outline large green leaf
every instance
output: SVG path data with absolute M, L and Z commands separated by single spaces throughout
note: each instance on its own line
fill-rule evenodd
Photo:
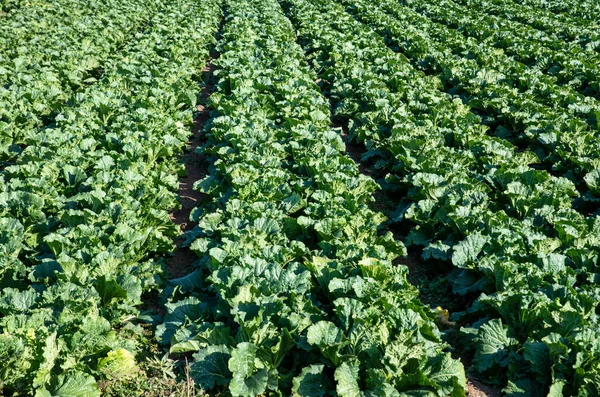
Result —
M 267 370 L 257 357 L 258 348 L 256 345 L 246 342 L 237 345 L 237 347 L 232 351 L 228 366 L 233 375 L 229 388 L 233 396 L 256 396 L 266 391 L 268 385 L 269 375 Z
M 455 266 L 469 268 L 471 264 L 475 261 L 486 243 L 490 240 L 490 238 L 479 233 L 475 233 L 470 235 L 463 241 L 453 247 L 452 262 Z
M 50 392 L 45 389 L 41 389 L 36 393 L 36 397 L 100 397 L 101 394 L 94 378 L 91 376 L 75 370 L 64 375 L 59 375 L 57 381 L 57 388 Z
M 254 374 L 252 377 L 247 378 L 235 373 L 228 388 L 233 396 L 252 397 L 257 396 L 265 392 L 268 384 L 268 373 L 266 369 L 262 369 Z
M 449 354 L 445 354 L 440 357 L 436 357 L 431 360 L 432 364 L 427 370 L 429 379 L 435 382 L 439 387 L 439 391 L 440 395 L 450 395 L 455 396 L 464 395 L 466 388 L 466 379 L 463 365 L 460 361 L 453 359 Z
M 217 386 L 223 386 L 230 382 L 232 374 L 228 367 L 228 362 L 231 357 L 229 347 L 222 345 L 209 345 L 208 347 L 201 349 L 193 355 L 194 361 L 190 366 L 190 377 L 205 390 L 211 390 Z
M 351 359 L 341 364 L 336 370 L 334 374 L 334 377 L 337 383 L 336 390 L 340 397 L 359 397 L 363 395 L 358 384 L 359 374 L 359 361 L 356 359 Z
M 127 298 L 127 291 L 123 288 L 113 279 L 109 279 L 105 276 L 100 276 L 97 280 L 94 286 L 98 292 L 101 299 L 102 305 L 107 305 L 112 299 L 119 298 Z
M 293 379 L 293 384 L 292 391 L 295 396 L 308 397 L 324 397 L 327 391 L 325 384 L 325 378 L 323 372 L 324 366 L 321 364 L 314 364 L 307 367 L 304 367 L 299 375 Z
M 477 348 L 475 359 L 475 367 L 480 371 L 485 371 L 491 368 L 495 365 L 502 367 L 507 367 L 509 360 L 509 353 L 507 348 L 517 342 L 508 336 L 508 331 L 500 319 L 494 319 L 487 322 L 480 327 L 476 338 Z
M 307 340 L 310 345 L 317 346 L 325 357 L 329 359 L 336 366 L 341 360 L 340 353 L 339 353 L 344 344 L 342 331 L 334 324 L 328 321 L 320 321 L 308 327 L 307 336 Z

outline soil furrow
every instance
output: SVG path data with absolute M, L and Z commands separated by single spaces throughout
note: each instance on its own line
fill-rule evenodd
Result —
M 210 118 L 210 113 L 207 107 L 208 98 L 212 92 L 215 84 L 213 77 L 215 67 L 212 62 L 220 56 L 214 51 L 202 71 L 202 75 L 204 83 L 200 94 L 201 100 L 197 107 L 191 136 L 182 160 L 185 168 L 185 174 L 180 177 L 178 194 L 182 207 L 177 211 L 171 214 L 171 220 L 180 227 L 181 235 L 175 242 L 176 248 L 172 255 L 167 262 L 167 278 L 176 278 L 184 276 L 190 272 L 194 263 L 199 257 L 187 247 L 183 246 L 185 232 L 192 230 L 194 226 L 189 220 L 191 211 L 201 203 L 206 195 L 193 189 L 194 183 L 208 175 L 209 163 L 203 154 L 198 152 L 197 148 L 205 144 L 204 128 Z

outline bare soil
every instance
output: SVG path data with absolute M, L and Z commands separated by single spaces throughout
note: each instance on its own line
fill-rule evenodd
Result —
M 467 378 L 467 397 L 500 397 L 501 393 L 491 387 L 484 384 L 472 378 Z
M 365 150 L 364 145 L 360 144 L 353 143 L 349 141 L 348 126 L 347 122 L 333 121 L 334 128 L 342 129 L 340 134 L 345 144 L 346 152 L 351 159 L 358 165 L 360 173 L 370 177 L 373 175 L 373 170 L 368 167 L 361 159 L 361 157 Z
M 184 241 L 183 233 L 192 230 L 195 225 L 189 221 L 191 211 L 201 203 L 205 195 L 193 189 L 194 183 L 204 178 L 208 173 L 209 163 L 203 154 L 198 153 L 196 149 L 205 144 L 206 140 L 203 132 L 204 128 L 210 117 L 209 112 L 205 105 L 198 105 L 191 136 L 182 161 L 186 171 L 186 176 L 180 177 L 178 194 L 181 202 L 181 209 L 171 214 L 171 220 L 179 226 L 182 236 L 175 242 L 177 247 L 172 256 L 167 262 L 167 271 L 169 278 L 177 278 L 189 274 L 198 258 L 196 254 L 187 247 L 181 247 Z M 203 79 L 205 83 L 201 90 L 201 103 L 205 104 L 214 87 L 213 75 L 215 68 L 211 61 L 218 58 L 218 54 L 213 53 L 206 65 L 202 70 Z

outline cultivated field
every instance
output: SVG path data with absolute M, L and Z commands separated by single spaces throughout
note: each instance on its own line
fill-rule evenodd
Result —
M 172 396 L 433 397 L 437 396 L 592 397 L 600 393 L 600 2 L 591 0 L 9 0 L 0 3 L 0 396 L 71 397 L 124 396 Z

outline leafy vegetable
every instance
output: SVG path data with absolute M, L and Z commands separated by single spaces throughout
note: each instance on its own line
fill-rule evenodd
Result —
M 136 329 L 131 323 L 141 321 L 142 295 L 159 288 L 163 276 L 160 255 L 171 251 L 177 231 L 168 214 L 177 207 L 177 158 L 187 141 L 198 89 L 195 73 L 206 61 L 222 12 L 215 1 L 196 4 L 185 1 L 111 2 L 82 2 L 70 1 L 40 2 L 10 10 L 10 17 L 0 17 L 2 47 L 0 61 L 2 111 L 0 117 L 0 290 L 0 388 L 8 395 L 71 396 L 100 396 L 97 379 L 134 377 L 137 367 L 134 356 L 142 348 L 132 336 Z M 99 78 L 88 82 L 91 73 Z
M 579 113 L 563 109 L 548 110 L 530 87 L 514 90 L 508 73 L 523 72 L 515 77 L 515 85 L 530 78 L 533 85 L 549 81 L 534 70 L 521 69 L 512 60 L 427 19 L 410 8 L 445 13 L 444 7 L 421 2 L 367 1 L 289 0 L 284 3 L 299 34 L 299 39 L 329 94 L 335 116 L 348 122 L 350 138 L 367 146 L 363 159 L 383 178 L 382 185 L 395 197 L 402 197 L 390 217 L 408 231 L 406 243 L 424 251 L 422 257 L 434 266 L 454 266 L 447 279 L 454 293 L 469 296 L 474 302 L 452 318 L 462 325 L 463 347 L 475 350 L 474 369 L 506 388 L 507 393 L 527 392 L 578 394 L 583 386 L 575 378 L 578 371 L 588 380 L 597 377 L 597 368 L 573 369 L 581 335 L 599 324 L 594 302 L 599 293 L 592 276 L 597 273 L 598 239 L 593 236 L 599 222 L 596 215 L 584 216 L 573 207 L 593 197 L 582 183 L 585 174 L 596 168 L 591 158 L 597 155 L 594 143 L 590 147 L 589 157 L 568 142 L 594 142 L 597 138 Z M 556 133 L 557 141 L 540 130 L 564 130 L 556 122 L 567 119 L 570 133 Z M 417 375 L 405 378 L 401 387 L 429 386 Z M 590 341 L 579 359 L 594 361 L 598 351 Z M 388 363 L 398 368 L 406 355 L 400 346 Z M 566 173 L 560 178 L 538 168 L 540 161 Z M 547 348 L 553 358 L 523 349 L 531 344 L 541 353 Z M 332 271 L 320 270 L 317 278 L 322 285 Z M 484 123 L 491 120 L 497 136 L 488 133 Z M 465 104 L 445 92 L 464 95 Z M 586 382 L 585 394 L 598 392 Z M 550 335 L 562 341 L 558 344 L 549 341 Z M 336 283 L 336 289 L 344 290 L 344 283 Z M 500 128 L 495 120 L 508 121 Z M 420 69 L 424 69 L 436 76 L 426 76 Z M 522 135 L 509 135 L 523 128 Z M 592 173 L 587 182 L 593 188 Z M 540 121 L 549 114 L 548 123 Z
M 337 132 L 331 128 L 329 105 L 315 82 L 316 77 L 305 62 L 293 28 L 276 0 L 225 1 L 225 21 L 218 47 L 221 57 L 216 61 L 217 91 L 210 95 L 211 120 L 205 132 L 207 140 L 201 151 L 214 163 L 209 176 L 194 185 L 208 196 L 190 218 L 197 224 L 191 247 L 199 257 L 197 272 L 204 274 L 204 282 L 167 291 L 169 302 L 164 324 L 158 327 L 158 339 L 176 352 L 194 351 L 190 374 L 208 391 L 225 386 L 231 395 L 252 396 L 263 394 L 313 396 L 334 395 L 395 395 L 424 388 L 435 395 L 465 395 L 465 380 L 462 365 L 449 357 L 435 323 L 435 313 L 418 302 L 418 292 L 406 280 L 407 267 L 392 265 L 393 260 L 406 253 L 404 246 L 381 228 L 386 217 L 372 209 L 375 181 L 361 174 L 356 163 L 345 154 L 345 147 Z M 208 308 L 199 313 L 180 309 L 192 299 Z M 409 366 L 399 365 L 406 351 L 413 351 Z M 456 371 L 439 371 L 441 363 L 451 361 Z

